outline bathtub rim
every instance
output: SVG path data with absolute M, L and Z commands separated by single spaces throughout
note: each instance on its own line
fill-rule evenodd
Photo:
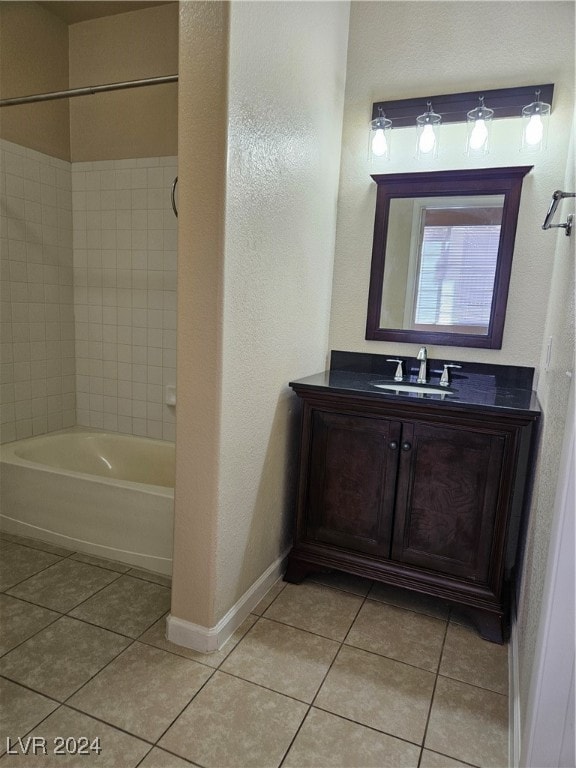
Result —
M 49 439 L 53 436 L 69 434 L 80 434 L 85 433 L 107 435 L 129 439 L 133 438 L 171 445 L 175 445 L 170 441 L 165 441 L 157 439 L 100 429 L 78 426 L 72 427 L 1 444 L 0 449 L 0 464 L 4 463 L 27 467 L 44 472 L 68 477 L 73 476 L 98 484 L 102 483 L 111 486 L 128 488 L 155 495 L 174 499 L 174 487 L 158 485 L 114 478 L 57 467 L 22 458 L 15 453 L 16 446 L 26 445 L 41 440 Z

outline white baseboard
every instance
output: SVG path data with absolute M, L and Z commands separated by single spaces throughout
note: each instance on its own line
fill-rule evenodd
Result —
M 509 764 L 511 768 L 518 768 L 520 759 L 521 743 L 521 714 L 519 680 L 519 657 L 518 634 L 518 627 L 516 619 L 516 613 L 513 607 L 512 612 L 508 660 L 509 664 Z
M 169 615 L 166 621 L 166 637 L 171 642 L 201 652 L 208 653 L 219 650 L 255 607 L 284 572 L 288 551 L 287 549 L 259 578 L 242 596 L 218 623 L 213 627 L 206 627 Z

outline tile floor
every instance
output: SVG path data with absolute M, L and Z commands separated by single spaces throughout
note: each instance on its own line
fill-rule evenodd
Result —
M 507 764 L 507 649 L 484 641 L 444 605 L 345 574 L 321 575 L 298 586 L 278 582 L 221 651 L 206 656 L 174 645 L 164 639 L 164 618 L 169 608 L 169 579 L 29 540 L 5 535 L 0 538 L 0 612 L 0 766 L 105 766 L 109 768 L 181 768 L 192 765 L 208 768 L 448 768 L 465 765 L 505 768 Z

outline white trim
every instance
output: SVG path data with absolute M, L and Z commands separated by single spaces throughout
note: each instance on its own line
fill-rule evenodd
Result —
M 521 743 L 521 715 L 519 681 L 519 660 L 518 627 L 516 619 L 516 611 L 515 600 L 513 597 L 511 630 L 508 656 L 509 666 L 509 765 L 513 768 L 518 768 L 519 762 Z
M 207 653 L 219 650 L 255 607 L 284 572 L 286 559 L 289 550 L 286 550 L 253 584 L 214 627 L 206 627 L 169 615 L 166 621 L 166 637 L 171 642 L 201 652 Z

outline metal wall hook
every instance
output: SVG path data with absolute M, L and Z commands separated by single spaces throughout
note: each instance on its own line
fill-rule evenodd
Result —
M 177 184 L 178 182 L 178 176 L 176 176 L 172 185 L 171 192 L 171 200 L 172 208 L 176 217 L 178 217 L 178 213 L 175 196 Z
M 564 192 L 560 190 L 556 190 L 553 194 L 551 203 L 541 229 L 546 230 L 552 228 L 564 228 L 566 236 L 570 236 L 571 234 L 574 218 L 574 214 L 568 214 L 566 222 L 559 224 L 552 224 L 551 222 L 560 201 L 565 198 L 572 198 L 576 197 L 576 193 L 572 193 Z

